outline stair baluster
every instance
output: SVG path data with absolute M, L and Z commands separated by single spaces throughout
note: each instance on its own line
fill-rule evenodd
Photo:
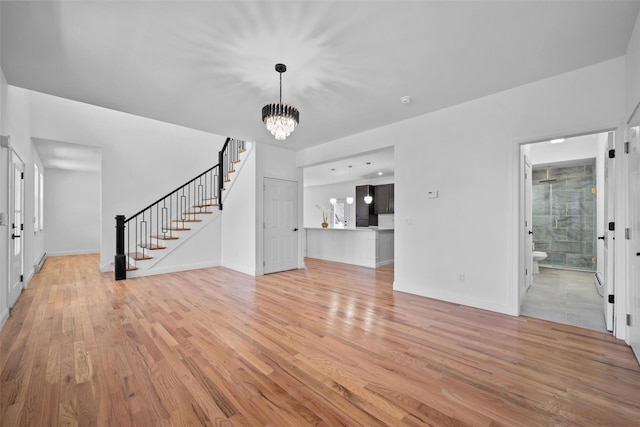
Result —
M 246 150 L 245 141 L 227 138 L 218 156 L 218 163 L 214 166 L 150 205 L 128 218 L 122 215 L 116 216 L 116 253 L 114 262 L 115 280 L 126 279 L 126 271 L 137 269 L 137 261 L 151 259 L 150 252 L 167 248 L 159 242 L 178 239 L 177 232 L 190 230 L 187 224 L 202 221 L 197 217 L 202 214 L 211 214 L 214 207 L 222 210 L 222 193 L 225 183 L 230 181 L 230 173 L 234 172 L 235 163 L 239 162 L 239 154 Z

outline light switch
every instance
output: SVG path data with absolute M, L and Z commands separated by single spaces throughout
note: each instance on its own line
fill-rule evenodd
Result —
M 427 198 L 438 198 L 438 190 L 430 190 L 428 191 L 427 192 Z

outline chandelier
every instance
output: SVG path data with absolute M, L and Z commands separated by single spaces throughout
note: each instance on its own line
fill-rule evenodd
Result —
M 276 64 L 275 69 L 280 75 L 280 98 L 279 103 L 274 103 L 265 105 L 262 110 L 262 121 L 270 132 L 274 135 L 276 140 L 285 140 L 295 128 L 299 122 L 299 113 L 298 109 L 290 105 L 282 103 L 282 73 L 286 72 L 286 65 L 282 64 Z

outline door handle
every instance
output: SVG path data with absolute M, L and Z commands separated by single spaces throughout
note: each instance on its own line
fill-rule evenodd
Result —
M 530 235 L 534 234 L 533 233 L 533 231 L 529 230 L 528 233 Z
M 603 240 L 605 239 L 605 236 L 600 236 L 596 239 Z
M 22 236 L 18 235 L 12 234 L 12 239 L 19 238 Z
M 297 232 L 298 230 L 298 228 L 297 227 L 292 230 Z

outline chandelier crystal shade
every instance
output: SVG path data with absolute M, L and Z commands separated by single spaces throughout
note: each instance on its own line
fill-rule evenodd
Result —
M 262 120 L 266 127 L 274 136 L 276 140 L 285 140 L 297 126 L 299 122 L 299 113 L 298 109 L 290 105 L 282 103 L 282 73 L 286 72 L 286 65 L 282 64 L 276 64 L 275 69 L 280 75 L 280 94 L 279 103 L 274 103 L 265 105 L 262 110 Z

